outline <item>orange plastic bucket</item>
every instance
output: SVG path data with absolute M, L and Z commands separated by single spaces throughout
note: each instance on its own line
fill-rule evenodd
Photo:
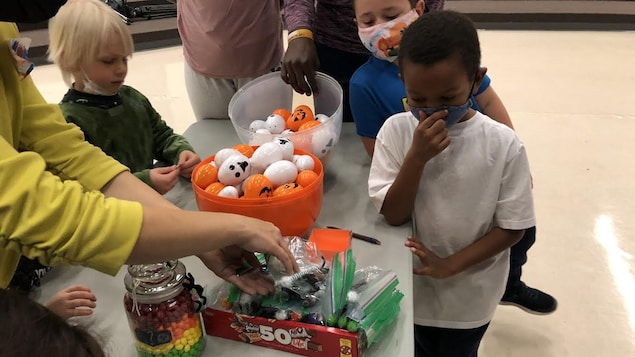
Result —
M 317 157 L 307 152 L 296 149 L 293 154 L 300 155 L 310 155 L 314 161 L 314 171 L 318 174 L 318 178 L 311 184 L 299 191 L 287 195 L 267 198 L 231 198 L 213 195 L 207 192 L 202 188 L 192 183 L 198 208 L 202 211 L 232 213 L 256 218 L 271 222 L 279 228 L 283 236 L 302 236 L 310 230 L 319 215 L 322 203 L 323 191 L 323 165 Z M 214 155 L 203 160 L 194 170 L 191 176 L 195 177 L 196 173 L 200 168 L 214 160 Z

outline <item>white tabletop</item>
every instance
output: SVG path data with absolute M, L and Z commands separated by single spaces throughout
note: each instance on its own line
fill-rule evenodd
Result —
M 341 137 L 325 169 L 323 205 L 316 226 L 335 226 L 378 238 L 383 242 L 380 247 L 353 238 L 353 250 L 358 267 L 374 265 L 395 271 L 400 281 L 398 288 L 406 295 L 401 303 L 401 311 L 391 331 L 379 342 L 373 345 L 364 355 L 369 357 L 382 356 L 413 356 L 412 281 L 412 260 L 403 243 L 410 230 L 409 225 L 394 227 L 388 225 L 379 215 L 369 200 L 367 192 L 367 181 L 370 162 L 352 123 L 343 123 Z M 126 269 L 122 268 L 115 278 L 81 267 L 64 267 L 55 269 L 44 278 L 42 287 L 39 292 L 38 301 L 45 301 L 57 291 L 72 284 L 83 284 L 89 286 L 97 296 L 97 307 L 92 317 L 76 319 L 77 323 L 85 326 L 102 340 L 109 353 L 114 356 L 135 356 L 136 352 L 128 326 L 122 301 L 125 290 L 123 280 Z M 240 143 L 229 121 L 206 120 L 192 124 L 184 134 L 200 156 L 204 158 L 225 147 Z M 256 353 L 259 357 L 293 355 L 287 353 L 215 337 L 207 336 L 207 345 L 202 356 L 245 356 Z M 183 181 L 166 197 L 183 209 L 197 210 L 190 183 Z M 220 280 L 207 270 L 198 259 L 189 257 L 181 260 L 202 286 L 217 284 Z

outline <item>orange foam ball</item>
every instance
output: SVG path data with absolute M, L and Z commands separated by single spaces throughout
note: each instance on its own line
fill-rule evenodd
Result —
M 273 192 L 272 185 L 271 181 L 265 176 L 261 174 L 255 174 L 247 178 L 244 185 L 244 198 L 264 198 L 271 197 Z
M 221 190 L 225 187 L 225 185 L 219 182 L 215 182 L 206 187 L 205 190 L 205 192 L 207 192 L 213 195 L 218 195 Z
M 272 114 L 277 114 L 281 116 L 285 121 L 293 114 L 287 110 L 283 108 L 280 108 L 273 111 Z
M 313 121 L 308 121 L 304 123 L 299 127 L 298 131 L 302 131 L 318 126 L 322 124 L 322 123 L 316 120 L 311 120 Z
M 304 123 L 309 121 L 313 121 L 315 119 L 312 110 L 308 106 L 304 105 L 299 105 L 294 111 L 291 116 L 287 119 L 286 124 L 287 128 L 294 131 L 298 131 L 300 126 Z
M 303 187 L 296 183 L 287 183 L 280 186 L 274 190 L 273 195 L 275 197 L 286 195 L 290 194 L 303 189 Z
M 236 150 L 248 158 L 251 158 L 254 152 L 254 149 L 250 146 L 246 144 L 238 144 L 232 147 L 232 148 Z
M 210 164 L 205 164 L 197 171 L 194 180 L 195 184 L 203 189 L 207 188 L 210 185 L 218 180 L 218 169 Z
M 306 187 L 315 181 L 318 177 L 317 173 L 311 170 L 304 170 L 299 173 L 298 174 L 295 182 L 302 187 Z

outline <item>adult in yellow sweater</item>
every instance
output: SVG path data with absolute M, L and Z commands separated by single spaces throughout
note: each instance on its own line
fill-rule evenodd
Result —
M 234 274 L 236 266 L 255 259 L 252 252 L 257 251 L 274 255 L 282 261 L 289 273 L 298 269 L 278 229 L 269 222 L 231 214 L 183 211 L 173 206 L 152 189 L 129 173 L 128 169 L 85 141 L 82 132 L 75 126 L 66 123 L 57 104 L 47 104 L 28 75 L 28 66 L 21 65 L 19 58 L 21 50 L 12 39 L 19 39 L 19 34 L 15 24 L 0 21 L 0 188 L 0 288 L 6 287 L 14 272 L 20 255 L 37 259 L 45 265 L 72 264 L 83 265 L 114 276 L 123 264 L 152 263 L 196 254 L 211 271 L 249 292 L 265 292 L 274 288 L 269 281 Z M 0 15 L 0 20 L 8 20 L 6 12 Z

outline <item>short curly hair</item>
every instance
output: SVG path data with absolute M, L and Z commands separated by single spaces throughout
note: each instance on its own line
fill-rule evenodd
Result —
M 444 11 L 432 11 L 421 16 L 408 27 L 404 32 L 399 51 L 399 64 L 406 62 L 429 66 L 450 58 L 457 56 L 464 66 L 468 76 L 472 77 L 476 75 L 480 67 L 481 56 L 480 45 L 476 29 L 472 21 L 465 15 L 452 11 L 442 10 Z

